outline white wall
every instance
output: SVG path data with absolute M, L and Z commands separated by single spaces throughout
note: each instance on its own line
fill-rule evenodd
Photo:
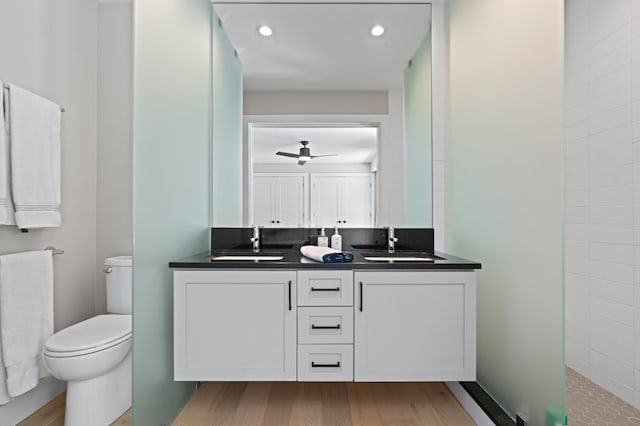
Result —
M 0 1 L 0 79 L 14 83 L 54 101 L 66 109 L 62 121 L 62 227 L 20 232 L 14 227 L 0 226 L 0 253 L 37 249 L 52 245 L 65 250 L 65 254 L 54 259 L 55 276 L 54 303 L 55 330 L 94 315 L 94 303 L 96 244 L 96 167 L 97 145 L 96 137 L 97 118 L 97 5 L 94 1 L 68 0 L 53 2 L 45 0 Z
M 609 0 L 605 2 L 566 0 L 566 4 L 565 150 L 566 206 L 566 364 L 636 407 L 640 407 L 640 0 Z
M 66 109 L 62 121 L 62 227 L 20 232 L 14 227 L 0 226 L 0 254 L 38 249 L 51 245 L 64 250 L 65 254 L 54 257 L 54 326 L 56 331 L 69 325 L 94 315 L 96 235 L 97 78 L 97 5 L 94 1 L 74 0 L 22 0 L 0 2 L 0 80 L 14 83 L 56 102 Z M 7 424 L 13 424 L 31 413 L 63 389 L 56 380 L 46 380 L 34 390 L 22 396 L 18 400 L 0 407 L 0 418 Z
M 108 257 L 131 254 L 132 235 L 131 210 L 132 186 L 131 182 L 132 124 L 132 4 L 100 3 L 98 10 L 98 130 L 97 179 L 96 272 L 95 313 L 106 312 L 106 290 L 105 275 L 102 269 L 104 259 Z
M 445 159 L 444 148 L 445 138 L 444 75 L 445 48 L 444 7 L 441 0 L 433 2 L 431 7 L 432 39 L 432 90 L 432 135 L 433 213 L 434 245 L 436 250 L 444 251 L 445 227 Z
M 403 92 L 399 90 L 390 90 L 388 94 L 388 117 L 387 126 L 381 129 L 379 137 L 379 143 L 377 185 L 377 201 L 376 226 L 393 226 L 400 227 L 404 226 L 405 203 L 404 198 L 405 193 L 404 186 L 405 179 L 404 166 L 404 109 Z
M 244 115 L 283 114 L 386 114 L 388 110 L 387 91 L 245 91 L 243 95 L 243 111 Z

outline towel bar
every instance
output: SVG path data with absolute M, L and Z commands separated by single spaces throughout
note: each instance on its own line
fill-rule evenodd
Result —
M 59 250 L 52 246 L 49 246 L 44 249 L 46 250 L 50 250 L 52 253 L 52 255 L 64 254 L 64 250 Z

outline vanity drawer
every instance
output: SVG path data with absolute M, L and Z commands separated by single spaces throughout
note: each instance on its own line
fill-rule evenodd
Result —
M 298 307 L 298 344 L 353 344 L 353 307 Z
M 298 345 L 298 381 L 353 381 L 353 345 Z
M 298 271 L 298 290 L 297 294 L 298 300 L 298 306 L 353 306 L 353 271 L 340 271 L 336 270 L 328 271 L 314 271 Z

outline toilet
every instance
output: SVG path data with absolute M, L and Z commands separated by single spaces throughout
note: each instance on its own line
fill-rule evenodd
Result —
M 105 264 L 108 314 L 99 315 L 68 327 L 57 332 L 46 341 L 42 355 L 44 363 L 51 375 L 60 380 L 67 381 L 67 389 L 65 419 L 64 426 L 102 426 L 110 424 L 123 414 L 131 405 L 131 357 L 132 335 L 131 312 L 132 273 L 131 268 L 131 256 L 120 256 L 106 259 Z

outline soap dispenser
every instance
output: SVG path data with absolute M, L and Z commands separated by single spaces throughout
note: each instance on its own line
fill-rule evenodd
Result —
M 321 232 L 319 236 L 317 238 L 317 246 L 322 247 L 328 247 L 329 245 L 329 240 L 325 233 L 325 227 L 321 228 Z
M 339 234 L 337 225 L 334 228 L 334 233 L 331 237 L 331 248 L 342 251 L 342 236 Z

